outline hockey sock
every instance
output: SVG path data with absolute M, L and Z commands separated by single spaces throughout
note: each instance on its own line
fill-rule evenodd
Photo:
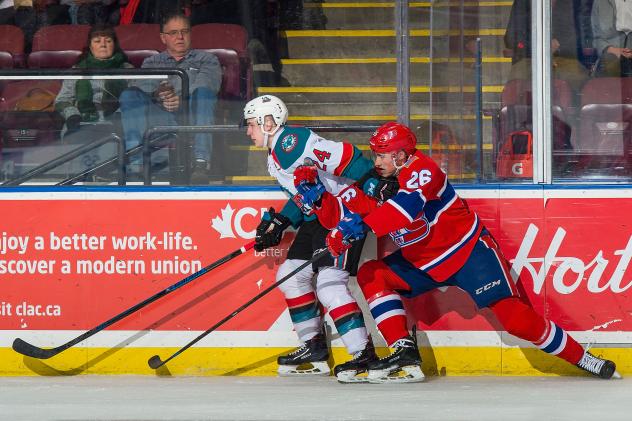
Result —
M 356 302 L 351 302 L 329 310 L 329 313 L 344 344 L 351 355 L 364 349 L 368 340 L 368 336 L 362 313 Z
M 499 301 L 491 305 L 491 309 L 508 333 L 531 342 L 540 349 L 550 354 L 555 355 L 575 365 L 581 358 L 584 352 L 582 346 L 552 321 L 548 321 L 529 306 L 516 297 L 511 297 Z
M 364 264 L 360 269 L 357 275 L 358 283 L 366 299 L 372 315 L 381 334 L 389 345 L 408 335 L 406 313 L 400 295 L 393 290 L 408 290 L 410 287 L 394 273 L 381 261 L 372 260 Z
M 407 323 L 406 315 L 401 298 L 397 293 L 385 291 L 383 294 L 378 294 L 367 299 L 371 313 L 376 323 L 377 327 L 389 346 L 401 338 L 408 336 Z
M 290 316 L 300 340 L 304 342 L 312 338 L 321 331 L 321 314 L 318 301 L 317 301 L 315 292 L 310 292 L 293 298 L 286 298 L 286 302 L 289 310 Z

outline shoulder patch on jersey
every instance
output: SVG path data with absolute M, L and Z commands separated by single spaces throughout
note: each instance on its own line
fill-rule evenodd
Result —
M 406 163 L 404 165 L 405 168 L 409 168 L 415 161 L 419 159 L 417 156 L 413 155 L 411 156 L 410 156 Z
M 297 146 L 298 142 L 298 137 L 295 133 L 290 133 L 282 138 L 280 144 L 281 142 L 281 148 L 284 152 L 288 153 L 292 151 Z

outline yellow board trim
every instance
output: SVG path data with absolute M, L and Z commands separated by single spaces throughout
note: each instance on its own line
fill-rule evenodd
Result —
M 323 37 L 395 37 L 395 30 L 387 30 L 289 30 L 281 31 L 281 35 L 286 38 Z M 413 37 L 444 36 L 456 36 L 460 35 L 469 36 L 504 36 L 507 29 L 501 28 L 484 29 L 463 30 L 437 30 L 431 31 L 427 29 L 416 29 L 410 30 L 409 35 Z
M 316 58 L 314 59 L 281 59 L 281 63 L 284 65 L 307 65 L 330 64 L 392 64 L 397 62 L 397 58 Z M 429 57 L 414 57 L 410 59 L 410 63 L 421 63 L 428 64 L 432 62 L 436 64 L 441 63 L 474 63 L 475 59 L 473 58 L 465 58 L 462 60 L 459 58 L 435 58 L 431 60 Z M 482 61 L 485 63 L 511 63 L 511 58 L 499 57 L 483 57 Z
M 48 360 L 39 360 L 22 356 L 9 348 L 0 348 L 0 376 L 67 376 L 85 374 L 115 375 L 208 376 L 238 375 L 245 376 L 276 376 L 276 358 L 290 350 L 286 348 L 201 348 L 193 347 L 158 370 L 148 368 L 147 361 L 153 354 L 165 358 L 175 352 L 178 348 L 72 348 Z M 478 376 L 482 375 L 505 376 L 522 376 L 585 375 L 581 370 L 559 359 L 534 348 L 462 347 L 421 347 L 423 370 L 428 375 L 455 376 Z M 592 348 L 591 352 L 616 362 L 618 372 L 623 375 L 632 374 L 632 348 Z M 344 348 L 332 348 L 332 366 L 350 359 Z M 378 349 L 379 355 L 386 355 L 387 349 Z
M 298 86 L 282 87 L 261 87 L 257 88 L 258 94 L 291 93 L 397 93 L 397 87 L 393 86 Z M 431 92 L 440 93 L 446 93 L 475 92 L 475 86 L 436 86 L 432 87 L 428 86 L 413 86 L 409 89 L 411 93 L 427 93 Z M 500 93 L 504 90 L 504 85 L 487 85 L 482 87 L 483 93 Z

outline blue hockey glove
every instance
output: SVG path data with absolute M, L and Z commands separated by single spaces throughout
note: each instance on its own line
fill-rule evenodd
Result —
M 293 198 L 294 203 L 299 207 L 304 214 L 309 215 L 312 213 L 314 208 L 320 206 L 320 200 L 323 194 L 326 190 L 324 186 L 318 177 L 316 166 L 301 165 L 294 172 L 294 183 L 298 193 Z
M 326 244 L 330 252 L 333 257 L 338 257 L 351 247 L 351 241 L 364 238 L 366 230 L 368 232 L 368 225 L 364 224 L 360 215 L 354 213 L 350 213 L 338 223 L 337 227 L 330 231 L 330 232 L 326 238 Z
M 338 224 L 336 228 L 342 235 L 344 241 L 359 240 L 365 237 L 366 233 L 369 229 L 367 225 L 363 222 L 362 217 L 358 214 L 354 213 L 350 213 L 342 219 Z
M 324 185 L 319 182 L 316 184 L 311 184 L 303 183 L 298 185 L 297 188 L 298 193 L 295 197 L 295 202 L 305 214 L 310 215 L 315 207 L 319 207 L 322 194 L 326 191 Z

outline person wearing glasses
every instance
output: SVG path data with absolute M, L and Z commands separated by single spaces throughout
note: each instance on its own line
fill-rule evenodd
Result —
M 214 113 L 218 92 L 221 86 L 222 72 L 219 61 L 214 54 L 200 50 L 191 49 L 191 27 L 189 18 L 179 13 L 166 15 L 162 20 L 160 27 L 160 38 L 166 48 L 162 53 L 146 58 L 141 68 L 177 68 L 185 71 L 189 79 L 189 94 L 188 106 L 190 125 L 212 125 L 214 121 Z M 174 75 L 163 81 L 152 79 L 140 80 L 120 96 L 122 120 L 127 150 L 142 143 L 144 132 L 149 128 L 161 125 L 178 125 L 178 112 L 183 108 L 181 93 L 181 79 Z M 193 146 L 194 164 L 191 177 L 191 184 L 208 184 L 209 178 L 208 174 L 211 154 L 211 134 L 203 133 L 195 135 Z M 140 162 L 141 157 L 138 153 L 132 161 Z

